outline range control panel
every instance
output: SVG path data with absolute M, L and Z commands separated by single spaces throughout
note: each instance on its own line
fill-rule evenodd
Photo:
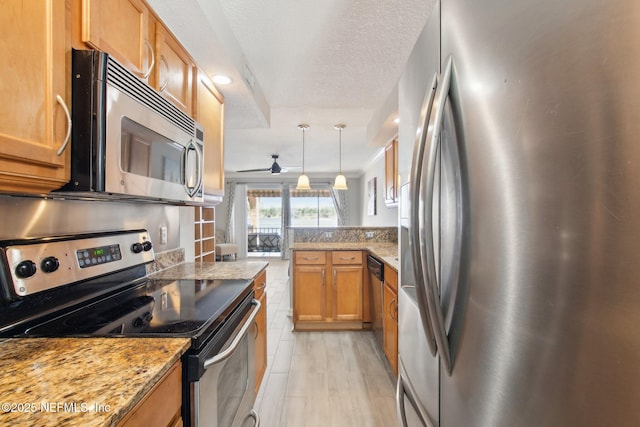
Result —
M 15 293 L 20 296 L 26 296 L 34 293 L 103 275 L 153 261 L 154 259 L 153 246 L 146 230 L 139 231 L 107 233 L 77 237 L 51 238 L 11 245 L 3 247 Z

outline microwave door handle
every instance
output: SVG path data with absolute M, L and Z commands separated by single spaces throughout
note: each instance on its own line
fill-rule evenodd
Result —
M 197 144 L 192 141 L 186 148 L 184 152 L 183 169 L 183 180 L 185 189 L 191 198 L 196 194 L 202 183 L 202 153 Z M 195 155 L 195 161 L 194 159 L 193 155 Z

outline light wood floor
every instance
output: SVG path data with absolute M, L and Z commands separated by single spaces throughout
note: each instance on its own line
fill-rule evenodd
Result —
M 348 332 L 292 332 L 292 323 L 288 316 L 290 308 L 290 294 L 288 278 L 289 262 L 270 258 L 267 273 L 268 366 L 255 405 L 261 419 L 261 427 L 284 427 L 288 426 L 305 427 L 389 427 L 397 425 L 395 413 L 394 385 L 382 353 L 376 346 L 371 332 L 364 331 Z

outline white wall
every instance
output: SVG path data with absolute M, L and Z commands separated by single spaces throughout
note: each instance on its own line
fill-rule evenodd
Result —
M 384 148 L 382 148 L 381 153 L 372 163 L 361 178 L 360 188 L 361 196 L 360 205 L 362 208 L 360 226 L 397 226 L 398 222 L 398 211 L 397 207 L 386 207 L 384 200 L 385 168 Z M 377 215 L 368 215 L 367 209 L 368 197 L 368 182 L 375 177 L 377 181 L 376 195 L 377 197 Z

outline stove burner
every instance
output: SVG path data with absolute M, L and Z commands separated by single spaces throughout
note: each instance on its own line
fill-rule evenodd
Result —
M 139 296 L 120 305 L 114 306 L 100 306 L 96 304 L 74 312 L 66 317 L 55 319 L 27 330 L 26 335 L 77 335 L 132 334 L 139 333 L 149 326 L 156 300 L 150 296 Z

